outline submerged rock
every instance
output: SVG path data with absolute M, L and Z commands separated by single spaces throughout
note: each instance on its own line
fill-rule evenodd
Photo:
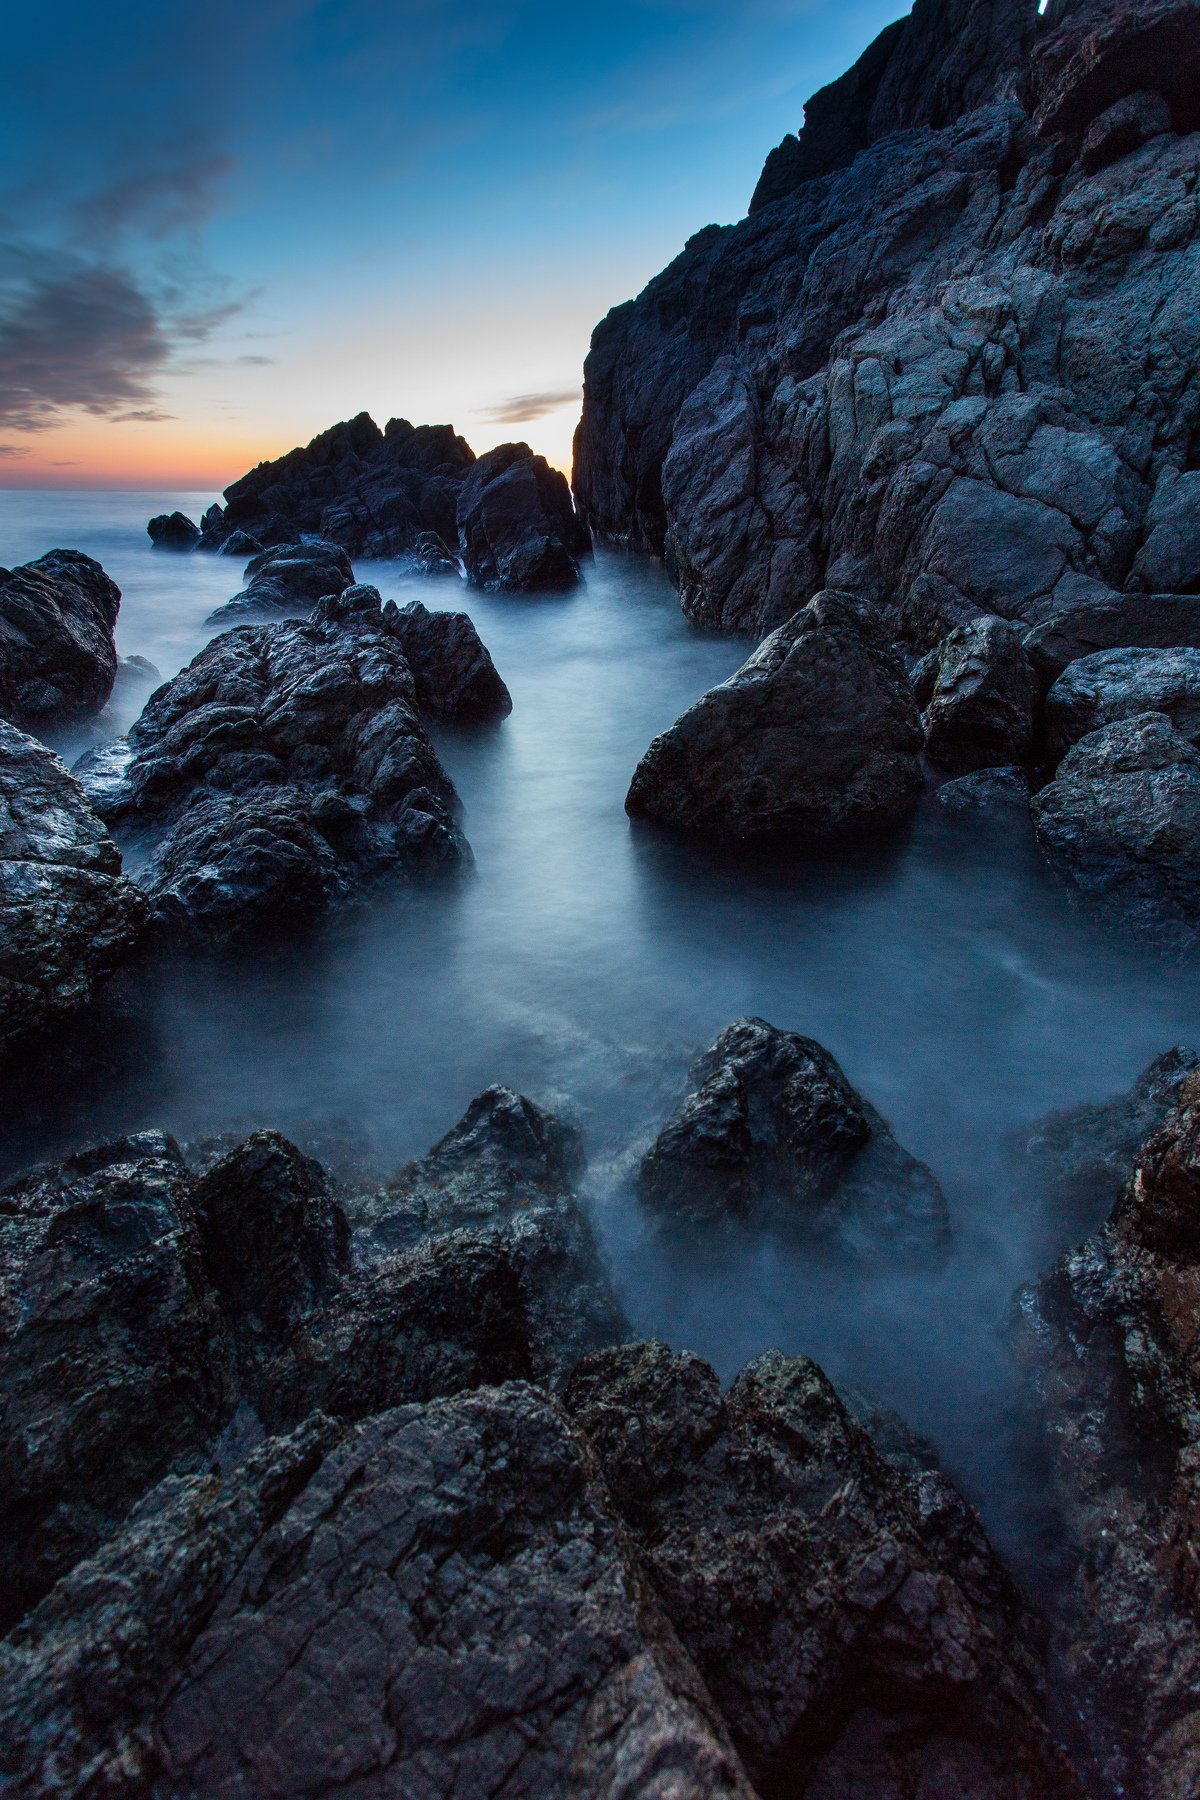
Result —
M 484 588 L 517 592 L 550 592 L 574 587 L 580 579 L 580 560 L 588 545 L 587 533 L 576 516 L 567 479 L 523 443 L 501 445 L 476 461 L 463 483 L 457 502 L 458 547 L 468 578 Z
M 1161 713 L 1183 737 L 1194 743 L 1200 738 L 1200 648 L 1168 648 L 1136 647 L 1106 650 L 1072 662 L 1051 686 L 1045 702 L 1047 753 L 1052 763 L 1057 763 L 1072 745 L 1093 731 L 1140 714 Z
M 731 679 L 707 693 L 649 747 L 635 772 L 626 802 L 629 813 L 687 829 L 731 838 L 786 838 L 810 842 L 896 825 L 912 811 L 922 786 L 920 721 L 904 668 L 872 612 L 845 595 L 824 593 L 768 638 Z
M 498 720 L 512 711 L 512 699 L 470 617 L 462 612 L 432 612 L 416 600 L 389 613 L 416 685 L 418 704 L 426 714 L 463 722 Z
M 151 518 L 146 529 L 154 547 L 184 551 L 196 548 L 201 536 L 201 529 L 191 518 L 179 511 L 168 514 L 160 514 Z
M 690 1071 L 691 1090 L 642 1161 L 637 1178 L 638 1197 L 656 1214 L 679 1225 L 742 1221 L 831 1240 L 861 1253 L 924 1253 L 944 1247 L 950 1235 L 945 1199 L 931 1171 L 899 1146 L 885 1120 L 850 1086 L 835 1059 L 814 1040 L 778 1030 L 759 1018 L 745 1018 L 728 1027 Z
M 1168 950 L 1185 951 L 1193 947 L 1200 924 L 1200 754 L 1158 713 L 1148 713 L 1109 724 L 1078 741 L 1062 760 L 1053 781 L 1034 796 L 1031 812 L 1039 842 L 1050 863 L 1072 883 L 1081 898 L 1104 919 Z
M 956 773 L 1029 763 L 1033 753 L 1036 691 L 1033 671 L 1015 630 L 1002 619 L 986 617 L 950 632 L 940 646 L 934 686 L 922 713 L 927 754 L 942 767 Z
M 224 629 L 247 620 L 307 615 L 325 595 L 339 595 L 355 581 L 349 555 L 339 545 L 315 538 L 257 553 L 246 566 L 246 587 L 207 618 L 206 626 Z
M 0 715 L 32 731 L 89 717 L 101 711 L 111 695 L 117 668 L 114 634 L 121 593 L 97 561 L 77 551 L 55 550 L 12 571 L 0 570 Z
M 996 767 L 979 770 L 944 783 L 937 790 L 937 802 L 949 812 L 960 815 L 1003 812 L 1028 814 L 1031 792 L 1029 777 L 1023 769 L 1016 767 Z
M 1146 1143 L 1124 1196 L 1103 1228 L 1018 1297 L 1015 1340 L 1041 1411 L 1054 1492 L 1071 1551 L 1056 1654 L 1071 1685 L 1079 1761 L 1101 1790 L 1144 1800 L 1195 1793 L 1200 1782 L 1200 1745 L 1194 1700 L 1200 1676 L 1200 1629 L 1195 1601 L 1200 1455 L 1200 1390 L 1196 1348 L 1200 1335 L 1200 1082 L 1194 1073 L 1182 1084 L 1171 1112 Z
M 81 1008 L 135 947 L 146 923 L 147 906 L 141 891 L 121 874 L 121 856 L 79 785 L 57 756 L 12 726 L 0 721 L 0 1058 Z
M 142 880 L 163 926 L 223 944 L 273 940 L 288 930 L 310 927 L 379 882 L 413 882 L 464 863 L 470 852 L 455 820 L 457 796 L 420 723 L 415 689 L 397 630 L 373 587 L 353 587 L 319 602 L 309 620 L 238 628 L 214 640 L 182 673 L 155 694 L 129 736 L 130 761 L 118 781 L 105 770 L 92 789 L 120 827 L 158 840 Z
M 566 1388 L 565 1404 L 594 1452 L 668 1617 L 705 1680 L 761 1794 L 1078 1796 L 1081 1792 L 1044 1724 L 1034 1623 L 971 1510 L 939 1473 L 913 1473 L 884 1456 L 814 1363 L 772 1352 L 748 1364 L 723 1396 L 716 1373 L 697 1358 L 652 1342 L 603 1351 L 584 1360 Z

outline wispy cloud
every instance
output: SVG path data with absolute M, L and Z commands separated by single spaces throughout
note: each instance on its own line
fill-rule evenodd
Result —
M 476 416 L 490 423 L 509 425 L 535 421 L 570 404 L 581 404 L 581 388 L 577 384 L 567 388 L 515 395 L 477 412 Z

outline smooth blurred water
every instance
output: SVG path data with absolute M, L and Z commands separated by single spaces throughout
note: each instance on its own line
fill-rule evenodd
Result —
M 1047 1264 L 1069 1233 L 1034 1204 L 1019 1151 L 1029 1124 L 1047 1110 L 1125 1088 L 1150 1058 L 1174 1042 L 1200 1040 L 1200 978 L 1090 928 L 1040 861 L 1025 823 L 955 820 L 929 800 L 903 842 L 815 861 L 711 852 L 630 825 L 622 808 L 630 773 L 649 739 L 744 658 L 746 645 L 690 631 L 659 568 L 646 561 L 603 555 L 576 596 L 541 600 L 479 596 L 457 582 L 404 577 L 393 565 L 357 565 L 386 594 L 470 611 L 513 693 L 514 714 L 500 728 L 434 734 L 463 800 L 477 871 L 457 888 L 376 906 L 326 943 L 225 972 L 179 959 L 118 984 L 73 1044 L 23 1071 L 11 1095 L 2 1151 L 7 1168 L 103 1134 L 158 1123 L 185 1137 L 274 1124 L 338 1164 L 391 1168 L 428 1147 L 487 1083 L 502 1082 L 576 1114 L 592 1150 L 587 1189 L 615 1277 L 637 1327 L 708 1355 L 726 1375 L 768 1345 L 817 1356 L 833 1375 L 870 1384 L 930 1435 L 1005 1542 L 1019 1541 L 1033 1495 L 1011 1438 L 1012 1382 L 1000 1328 L 1014 1287 Z M 744 1012 L 817 1037 L 941 1179 L 950 1199 L 959 1247 L 945 1270 L 915 1275 L 821 1264 L 762 1240 L 720 1250 L 667 1248 L 645 1232 L 627 1180 L 637 1153 L 674 1100 L 691 1055 Z M 204 644 L 204 616 L 242 584 L 240 563 L 152 551 L 143 529 L 150 513 L 179 507 L 196 517 L 212 495 L 0 494 L 0 560 L 10 566 L 60 544 L 97 555 L 123 589 L 118 648 L 172 674 Z M 134 692 L 109 711 L 105 731 L 125 729 L 145 694 Z

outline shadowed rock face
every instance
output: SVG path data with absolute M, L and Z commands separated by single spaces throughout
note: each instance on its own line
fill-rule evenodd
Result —
M 557 591 L 575 586 L 580 578 L 580 560 L 589 545 L 587 535 L 576 516 L 566 479 L 522 443 L 499 446 L 478 460 L 467 475 L 459 495 L 457 517 L 459 549 L 468 578 L 484 588 L 533 593 Z
M 717 627 L 765 633 L 793 614 L 850 557 L 913 646 L 923 650 L 984 612 L 1036 629 L 1087 580 L 1107 594 L 1196 593 L 1200 586 L 1194 445 L 1200 406 L 1195 280 L 1200 109 L 1195 100 L 1200 11 L 1194 0 L 1137 0 L 1063 7 L 1041 24 L 1034 0 L 922 0 L 909 19 L 889 28 L 850 74 L 811 102 L 804 131 L 770 158 L 748 220 L 699 233 L 661 276 L 597 327 L 588 361 L 574 480 L 580 510 L 595 533 L 668 553 L 688 616 Z
M 1055 1490 L 1072 1549 L 1058 1652 L 1078 1695 L 1080 1765 L 1098 1772 L 1102 1791 L 1126 1793 L 1133 1800 L 1182 1800 L 1200 1784 L 1200 1743 L 1194 1703 L 1200 1660 L 1195 1577 L 1200 1496 L 1197 1491 L 1200 1308 L 1200 1080 L 1194 1074 L 1183 1083 L 1174 1107 L 1148 1139 L 1126 1190 L 1106 1226 L 1017 1298 L 1016 1342 L 1042 1413 Z
M 112 692 L 117 666 L 114 633 L 121 593 L 97 561 L 74 550 L 55 550 L 13 571 L 0 570 L 0 715 L 31 730 L 87 718 L 102 710 Z
M 950 632 L 940 646 L 934 687 L 923 713 L 926 748 L 931 760 L 954 773 L 1029 763 L 1034 749 L 1036 686 L 1032 668 L 1016 633 L 1004 620 L 983 618 Z
M 748 1223 L 833 1241 L 870 1255 L 936 1252 L 949 1240 L 946 1201 L 931 1171 L 899 1146 L 885 1120 L 850 1086 L 835 1060 L 814 1040 L 778 1030 L 760 1019 L 746 1018 L 728 1027 L 690 1072 L 692 1088 L 641 1163 L 636 1184 L 643 1203 L 663 1219 L 680 1225 Z
M 246 621 L 307 615 L 326 594 L 339 595 L 356 580 L 348 553 L 338 545 L 316 538 L 257 553 L 246 566 L 246 587 L 211 615 L 205 625 L 223 629 Z
M 14 727 L 0 721 L 0 1058 L 86 1005 L 95 990 L 134 949 L 146 923 L 148 908 L 142 892 L 121 874 L 121 856 L 78 783 L 56 755 Z
M 870 609 L 834 592 L 822 594 L 771 635 L 733 677 L 701 698 L 649 747 L 634 775 L 625 806 L 632 815 L 720 837 L 817 841 L 896 825 L 911 812 L 921 788 L 921 726 L 904 667 Z
M 418 705 L 425 714 L 463 722 L 499 720 L 512 711 L 512 699 L 471 619 L 465 613 L 431 611 L 415 600 L 391 615 L 416 686 Z
M 147 531 L 155 548 L 186 551 L 196 548 L 202 529 L 191 519 L 179 511 L 169 514 L 158 514 L 149 521 Z

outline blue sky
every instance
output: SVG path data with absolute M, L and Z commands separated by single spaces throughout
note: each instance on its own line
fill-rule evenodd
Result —
M 589 331 L 608 308 L 635 293 L 699 226 L 742 216 L 766 151 L 801 120 L 804 98 L 843 70 L 901 6 L 876 0 L 615 0 L 560 6 L 541 0 L 256 0 L 59 2 L 9 18 L 5 65 L 14 74 L 0 126 L 0 482 L 225 484 L 249 465 L 358 410 L 455 423 L 478 449 L 517 435 L 565 463 Z

